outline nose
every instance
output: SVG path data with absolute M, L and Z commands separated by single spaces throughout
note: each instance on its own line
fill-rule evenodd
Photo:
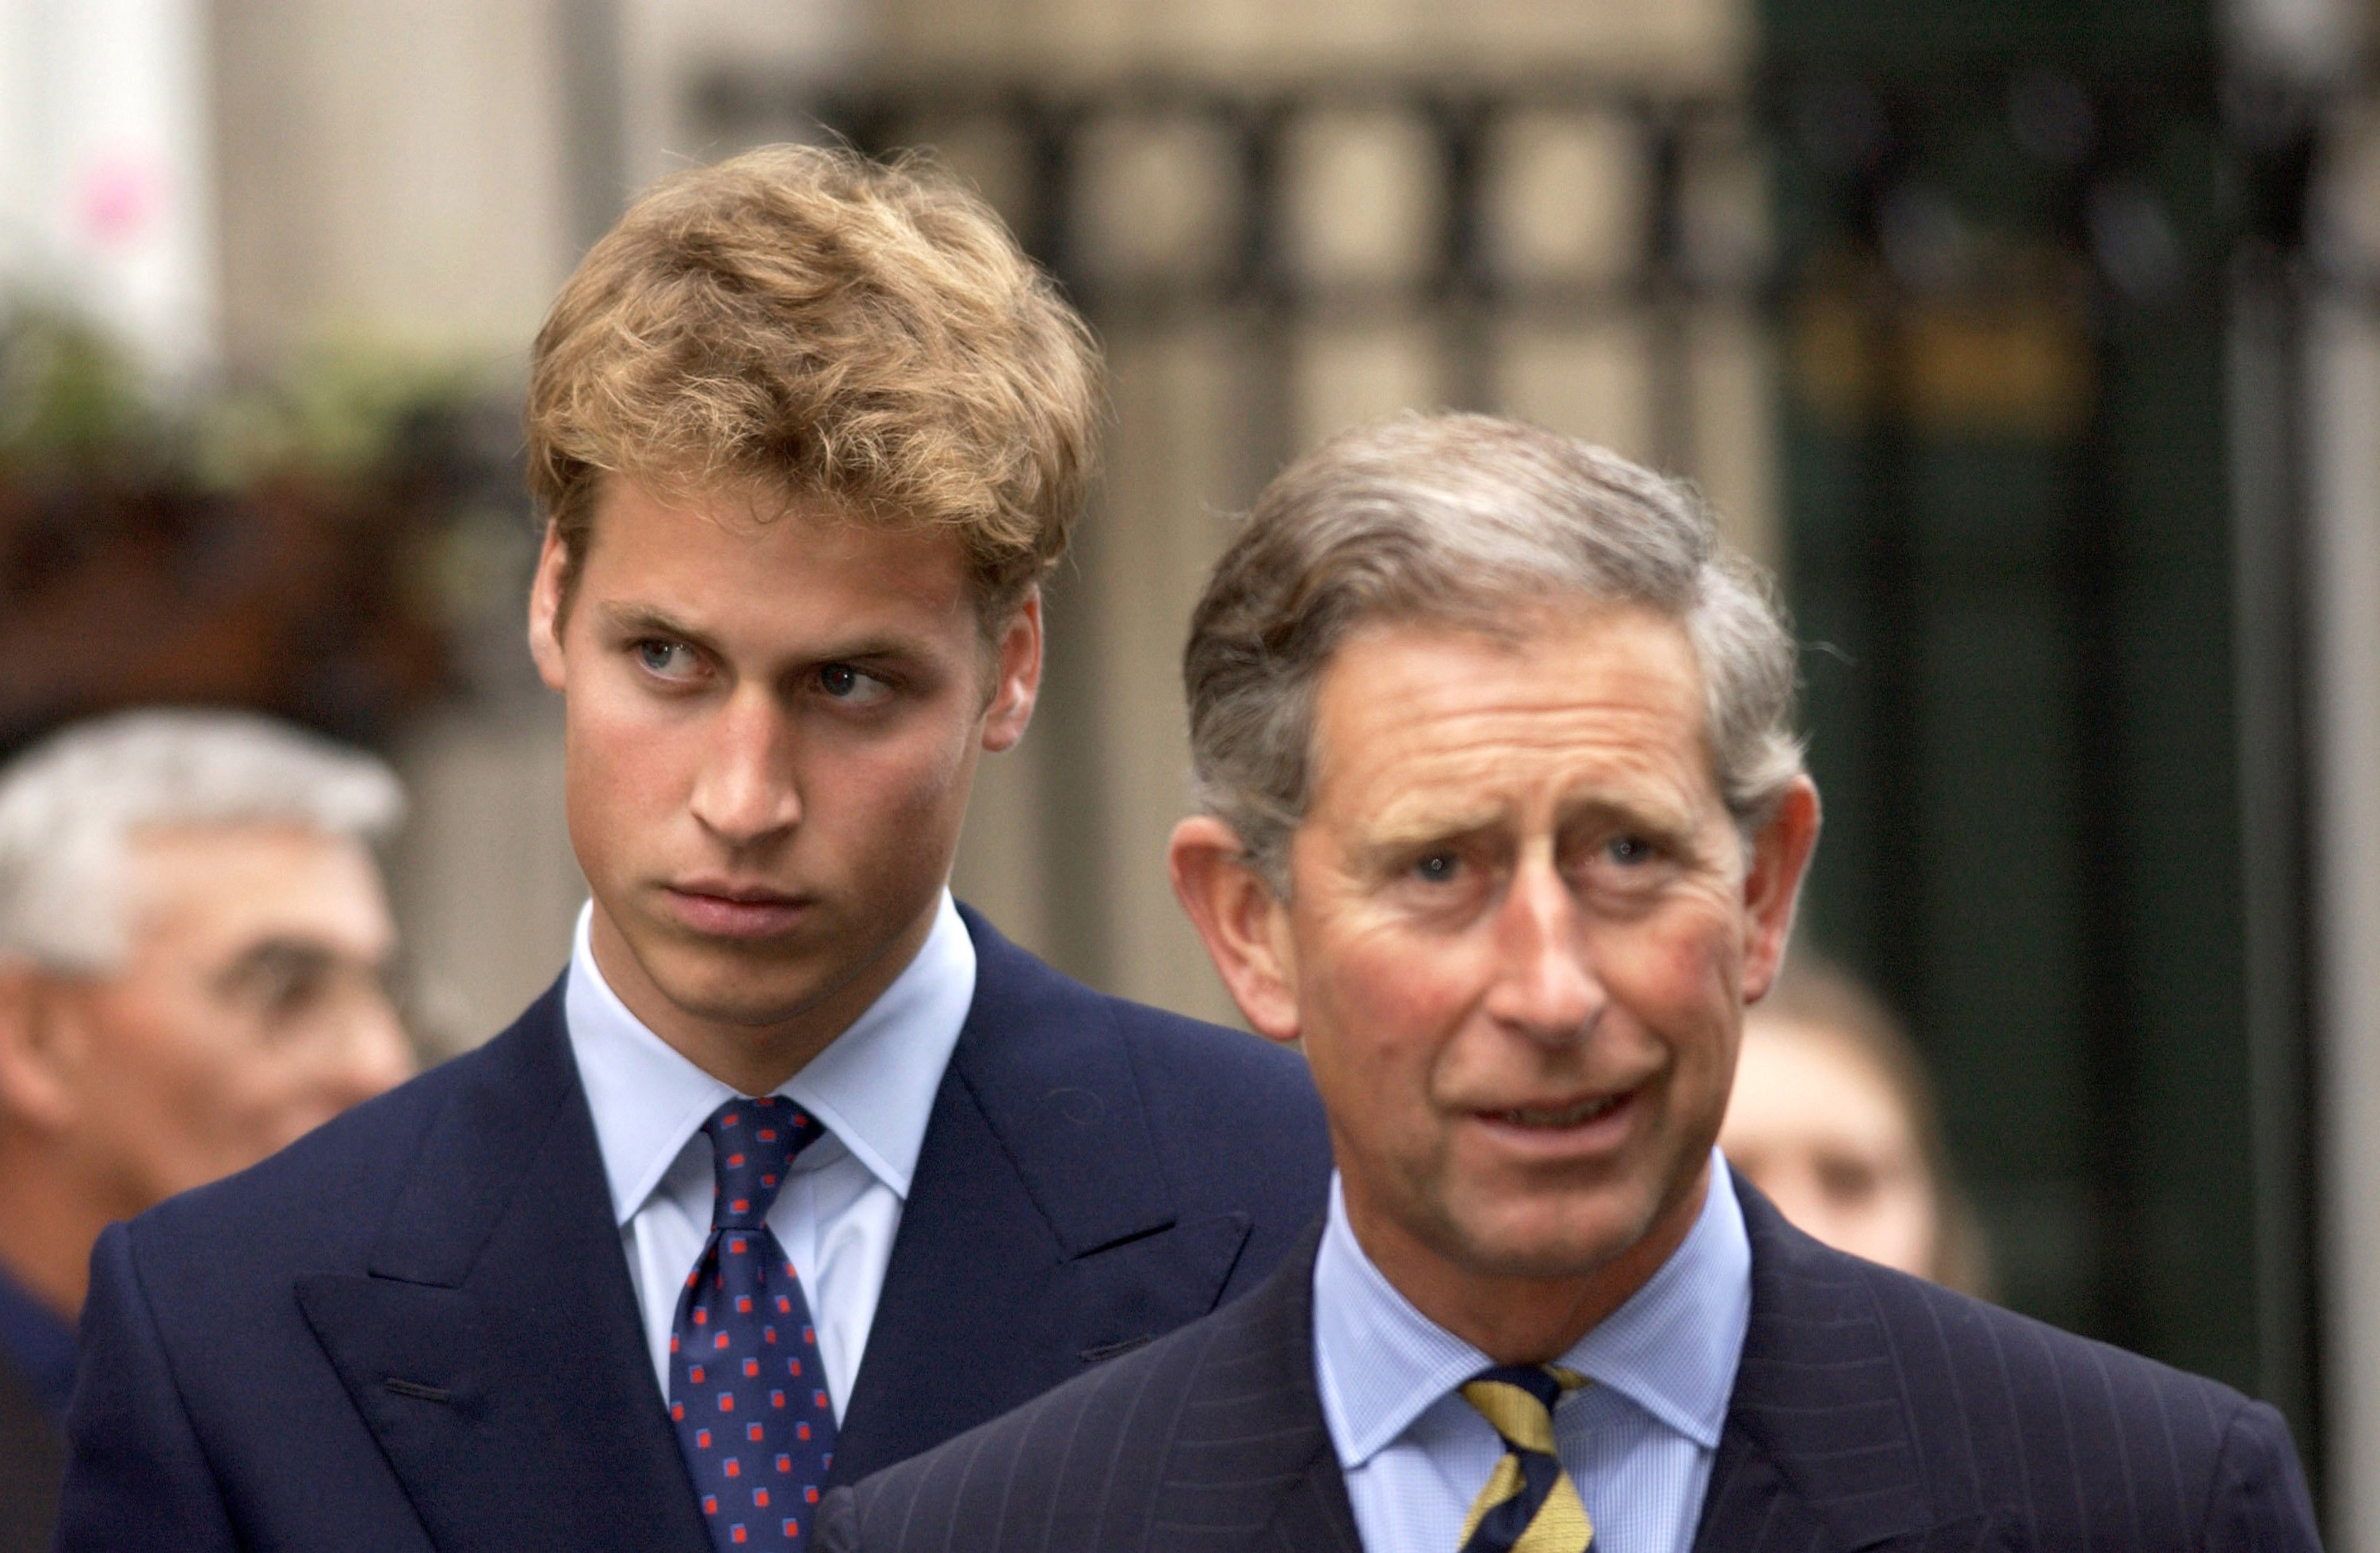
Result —
M 798 824 L 802 807 L 795 779 L 785 717 L 762 686 L 739 687 L 706 734 L 706 747 L 689 798 L 689 809 L 698 822 L 733 848 L 748 847 Z
M 1525 862 L 1516 872 L 1494 924 L 1497 968 L 1486 1000 L 1486 1012 L 1502 1023 L 1539 1040 L 1567 1041 L 1590 1028 L 1605 1004 L 1606 994 L 1589 962 L 1579 905 L 1567 884 L 1548 861 Z

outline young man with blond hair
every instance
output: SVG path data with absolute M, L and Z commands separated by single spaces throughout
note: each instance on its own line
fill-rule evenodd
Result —
M 978 200 L 925 165 L 880 165 L 842 151 L 779 147 L 666 179 L 589 253 L 538 336 L 528 409 L 531 480 L 550 519 L 529 604 L 529 650 L 565 707 L 568 828 L 590 892 L 567 972 L 507 1033 L 246 1174 L 108 1231 L 95 1256 L 86 1370 L 75 1405 L 62 1547 L 656 1549 L 805 1547 L 828 1487 L 910 1455 L 1210 1309 L 1260 1280 L 1319 1207 L 1328 1164 L 1319 1110 L 1299 1062 L 1246 1037 L 1099 996 L 1048 970 L 951 900 L 946 883 L 976 761 L 1023 735 L 1041 672 L 1040 580 L 1062 555 L 1087 483 L 1100 377 L 1087 332 Z

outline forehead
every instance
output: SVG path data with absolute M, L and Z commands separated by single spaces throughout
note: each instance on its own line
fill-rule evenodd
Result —
M 1491 817 L 1533 801 L 1606 803 L 1655 810 L 1684 827 L 1718 798 L 1706 744 L 1701 678 L 1691 645 L 1681 628 L 1658 613 L 1607 605 L 1587 611 L 1536 611 L 1508 637 L 1436 624 L 1400 624 L 1359 631 L 1335 655 L 1318 686 L 1314 745 L 1316 808 L 1338 805 L 1369 829 L 1391 830 Z
M 786 605 L 906 613 L 923 618 L 975 615 L 965 550 L 956 534 L 943 528 L 875 521 L 822 497 L 787 497 L 756 486 L 734 485 L 667 493 L 627 480 L 607 479 L 598 497 L 577 584 L 584 594 L 628 598 L 688 614 L 759 610 L 791 620 L 803 613 Z
M 350 940 L 358 953 L 381 954 L 393 931 L 376 864 L 361 842 L 294 824 L 204 824 L 141 827 L 131 833 L 127 849 L 128 904 L 136 926 L 149 938 L 233 940 L 270 934 Z

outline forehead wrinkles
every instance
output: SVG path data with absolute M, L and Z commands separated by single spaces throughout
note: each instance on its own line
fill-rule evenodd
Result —
M 1314 795 L 1357 807 L 1357 822 L 1374 831 L 1487 822 L 1535 796 L 1573 806 L 1606 803 L 1655 810 L 1682 829 L 1691 825 L 1712 783 L 1696 675 L 1638 635 L 1606 637 L 1576 629 L 1513 646 L 1466 634 L 1403 635 L 1354 644 L 1326 680 L 1316 726 Z

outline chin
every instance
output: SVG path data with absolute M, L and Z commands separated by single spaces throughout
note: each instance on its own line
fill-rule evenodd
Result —
M 1558 1198 L 1514 1201 L 1508 1199 L 1461 1213 L 1449 1226 L 1451 1250 L 1462 1264 L 1487 1277 L 1536 1280 L 1567 1280 L 1592 1276 L 1639 1243 L 1650 1231 L 1654 1216 L 1645 1206 L 1619 1204 L 1603 1197 L 1584 1201 Z
M 778 1024 L 797 1017 L 822 1000 L 828 991 L 811 978 L 793 976 L 757 977 L 750 963 L 729 956 L 701 956 L 702 963 L 672 966 L 673 973 L 653 977 L 669 1002 L 688 1015 L 715 1024 L 759 1027 Z

